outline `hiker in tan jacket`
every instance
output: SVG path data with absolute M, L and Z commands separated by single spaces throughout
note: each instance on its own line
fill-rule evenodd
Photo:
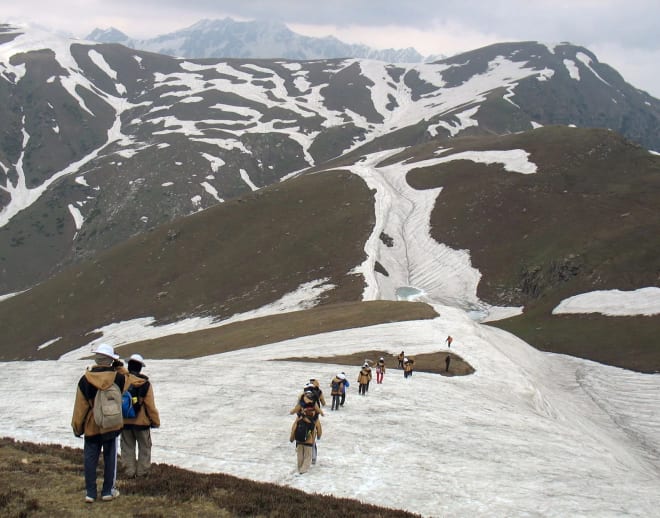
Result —
M 293 424 L 290 435 L 290 442 L 296 442 L 297 462 L 297 469 L 300 474 L 306 473 L 312 463 L 313 450 L 317 439 L 320 439 L 322 435 L 322 427 L 319 419 L 312 406 L 303 410 L 302 414 L 297 416 Z
M 113 361 L 120 357 L 114 353 L 113 347 L 102 343 L 95 351 L 95 366 L 89 367 L 78 382 L 71 424 L 75 436 L 80 437 L 84 435 L 84 471 L 86 491 L 85 503 L 93 503 L 97 497 L 97 491 L 96 472 L 101 451 L 104 459 L 103 483 L 101 497 L 104 501 L 111 500 L 119 494 L 114 488 L 116 463 L 117 437 L 122 430 L 121 418 L 118 425 L 105 429 L 100 428 L 94 418 L 94 402 L 98 391 L 107 389 L 116 383 L 119 394 L 125 385 L 125 378 L 123 374 L 116 372 L 112 366 Z
M 128 361 L 128 385 L 127 389 L 131 395 L 136 413 L 135 418 L 124 418 L 124 427 L 121 434 L 121 463 L 126 477 L 131 478 L 136 476 L 140 477 L 148 475 L 151 467 L 151 449 L 152 445 L 151 428 L 160 428 L 160 420 L 159 413 L 156 407 L 153 387 L 147 376 L 140 372 L 145 365 L 143 357 L 139 354 L 133 354 Z

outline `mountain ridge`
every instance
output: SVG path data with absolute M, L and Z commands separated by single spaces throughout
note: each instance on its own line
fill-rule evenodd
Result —
M 377 298 L 394 299 L 398 287 L 426 288 L 435 299 L 472 313 L 489 312 L 489 305 L 524 304 L 527 313 L 505 321 L 536 345 L 556 351 L 558 335 L 564 350 L 643 371 L 657 369 L 657 354 L 651 330 L 658 317 L 635 320 L 639 351 L 617 354 L 616 346 L 630 331 L 634 319 L 607 319 L 608 337 L 583 318 L 550 316 L 553 304 L 584 289 L 639 288 L 656 284 L 657 252 L 652 241 L 636 242 L 635 254 L 619 253 L 631 248 L 631 236 L 656 235 L 657 229 L 645 219 L 658 199 L 658 157 L 642 148 L 660 148 L 658 101 L 625 83 L 621 76 L 582 47 L 521 42 L 486 47 L 431 64 L 403 65 L 356 59 L 315 61 L 178 59 L 112 44 L 89 44 L 6 26 L 0 28 L 0 63 L 4 86 L 1 123 L 5 138 L 0 143 L 0 220 L 1 291 L 31 290 L 0 302 L 0 320 L 17 322 L 3 344 L 5 358 L 47 358 L 97 337 L 116 320 L 151 318 L 160 324 L 198 316 L 217 321 L 270 305 L 311 283 L 318 296 L 306 302 L 312 305 L 350 303 Z M 431 268 L 403 251 L 419 245 L 414 228 L 401 226 L 396 213 L 381 221 L 378 207 L 400 197 L 420 196 L 424 208 L 399 216 L 424 230 L 430 215 L 429 246 L 446 246 L 441 255 L 423 249 L 426 258 L 448 260 Z M 179 229 L 205 218 L 223 239 L 195 230 L 210 243 L 232 243 L 237 252 L 221 258 L 216 250 L 200 251 Z M 506 174 L 506 162 L 515 156 L 537 169 Z M 557 226 L 530 225 L 531 199 L 540 209 L 532 218 L 563 222 Z M 555 212 L 564 192 L 583 202 L 567 204 L 565 216 Z M 528 230 L 512 241 L 493 224 Z M 581 248 L 581 241 L 592 242 L 589 234 L 602 235 L 607 247 Z M 625 233 L 604 233 L 603 222 L 624 222 Z M 477 239 L 481 214 L 495 239 Z M 532 241 L 554 243 L 540 256 L 529 252 Z M 456 285 L 439 282 L 438 271 L 456 279 Z M 580 342 L 597 340 L 605 356 Z M 456 262 L 465 249 L 474 266 Z M 464 189 L 455 199 L 442 197 L 451 189 Z M 257 256 L 255 272 L 243 262 Z M 37 327 L 31 317 L 36 312 L 44 317 Z M 586 214 L 585 225 L 569 225 Z M 558 229 L 572 240 L 557 240 Z M 201 251 L 193 261 L 185 252 Z M 556 328 L 544 336 L 534 330 Z M 249 227 L 253 241 L 240 233 Z M 88 287 L 80 279 L 94 279 Z
M 229 17 L 215 20 L 203 19 L 186 28 L 147 39 L 134 39 L 115 28 L 95 29 L 84 39 L 101 43 L 118 43 L 131 48 L 173 56 L 199 59 L 204 58 L 272 59 L 279 58 L 298 60 L 334 59 L 338 58 L 358 58 L 373 59 L 395 63 L 416 63 L 440 58 L 440 56 L 423 56 L 412 47 L 401 49 L 374 49 L 362 44 L 347 44 L 333 36 L 319 37 L 303 36 L 292 31 L 283 23 L 270 20 L 236 21 Z

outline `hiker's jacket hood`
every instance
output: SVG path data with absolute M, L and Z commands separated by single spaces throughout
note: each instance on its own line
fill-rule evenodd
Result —
M 160 420 L 159 413 L 155 404 L 154 390 L 147 376 L 142 374 L 137 374 L 132 372 L 127 375 L 127 389 L 132 393 L 137 394 L 139 408 L 136 417 L 131 419 L 124 419 L 124 428 L 131 429 L 146 429 L 152 427 L 156 428 L 160 427 Z
M 96 365 L 88 369 L 78 382 L 71 424 L 75 435 L 79 436 L 84 435 L 87 439 L 94 438 L 105 440 L 117 435 L 121 430 L 121 426 L 112 429 L 102 430 L 94 421 L 92 408 L 97 391 L 109 388 L 113 383 L 117 384 L 123 393 L 126 381 L 125 376 L 117 372 L 111 367 L 100 366 Z

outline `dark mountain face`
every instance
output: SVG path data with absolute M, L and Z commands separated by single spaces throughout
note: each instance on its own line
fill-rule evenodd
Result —
M 552 305 L 564 297 L 592 289 L 630 289 L 657 284 L 657 250 L 640 236 L 658 234 L 649 221 L 658 200 L 658 158 L 644 149 L 660 150 L 660 102 L 630 86 L 586 49 L 569 45 L 550 47 L 536 43 L 514 43 L 491 46 L 431 64 L 399 65 L 357 59 L 321 61 L 178 59 L 110 44 L 84 45 L 2 25 L 0 36 L 0 290 L 4 293 L 41 285 L 0 304 L 0 321 L 24 322 L 12 330 L 5 358 L 44 357 L 60 354 L 89 341 L 95 329 L 116 321 L 146 316 L 169 322 L 191 314 L 222 318 L 267 304 L 300 285 L 324 277 L 334 286 L 319 303 L 360 301 L 365 282 L 353 269 L 364 260 L 364 244 L 373 227 L 374 197 L 363 181 L 347 172 L 311 174 L 328 169 L 355 170 L 367 153 L 400 149 L 398 158 L 415 161 L 451 150 L 525 150 L 539 167 L 538 175 L 509 176 L 491 174 L 500 167 L 459 160 L 408 174 L 408 183 L 416 189 L 443 188 L 431 217 L 433 239 L 470 252 L 474 266 L 483 274 L 477 295 L 490 304 L 521 304 L 530 309 L 515 330 L 535 342 Z M 36 347 L 60 337 L 54 346 L 36 354 Z M 387 267 L 376 261 L 378 275 L 388 275 Z M 552 335 L 541 346 L 556 350 Z

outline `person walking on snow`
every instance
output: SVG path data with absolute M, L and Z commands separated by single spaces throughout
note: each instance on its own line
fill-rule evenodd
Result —
M 344 406 L 344 405 L 346 398 L 346 389 L 351 386 L 344 372 L 339 373 L 338 375 L 343 382 L 341 389 L 342 391 L 340 401 L 340 406 Z
M 398 368 L 403 369 L 404 365 L 405 354 L 403 350 L 397 357 L 398 361 Z
M 315 410 L 312 407 L 304 409 L 303 413 L 297 416 L 293 424 L 290 435 L 290 442 L 296 442 L 297 464 L 298 473 L 303 474 L 307 472 L 312 462 L 313 450 L 316 441 L 322 437 L 322 428 L 318 416 L 314 419 Z
M 131 395 L 136 414 L 134 418 L 124 418 L 124 427 L 121 434 L 121 462 L 125 476 L 129 478 L 147 476 L 151 467 L 151 452 L 152 442 L 150 428 L 160 428 L 160 420 L 159 413 L 156 407 L 153 387 L 147 376 L 140 372 L 145 366 L 143 357 L 139 354 L 132 354 L 127 363 L 128 369 L 128 390 Z
M 324 413 L 320 406 L 319 402 L 313 389 L 314 387 L 311 383 L 304 386 L 303 393 L 299 397 L 296 406 L 290 410 L 289 414 L 300 414 L 305 408 L 310 407 L 314 407 L 316 414 L 324 415 Z
M 331 410 L 338 410 L 341 405 L 341 398 L 343 391 L 343 387 L 346 380 L 344 374 L 338 374 L 334 376 L 330 383 L 332 399 L 332 403 Z
M 412 377 L 414 365 L 414 360 L 412 359 L 405 358 L 404 361 L 404 378 Z
M 448 348 L 450 348 L 453 341 L 453 340 L 452 336 L 449 335 L 446 339 L 446 343 Z
M 73 412 L 71 423 L 74 435 L 78 437 L 84 436 L 84 473 L 86 493 L 85 503 L 93 503 L 97 498 L 97 478 L 96 471 L 101 453 L 103 453 L 104 465 L 101 497 L 102 501 L 109 501 L 119 496 L 119 492 L 113 488 L 115 478 L 117 438 L 121 432 L 122 424 L 108 429 L 101 429 L 94 419 L 94 404 L 96 395 L 99 390 L 105 390 L 116 384 L 120 392 L 124 392 L 126 380 L 124 375 L 113 368 L 113 361 L 119 359 L 112 346 L 102 343 L 95 351 L 95 365 L 88 368 L 84 375 L 80 378 L 77 387 Z
M 386 369 L 385 366 L 385 362 L 383 357 L 380 357 L 376 365 L 376 374 L 377 384 L 382 384 L 384 375 Z
M 368 384 L 372 377 L 371 370 L 368 364 L 365 362 L 362 367 L 358 375 L 357 381 L 359 385 L 359 394 L 365 396 L 367 392 L 368 388 Z

